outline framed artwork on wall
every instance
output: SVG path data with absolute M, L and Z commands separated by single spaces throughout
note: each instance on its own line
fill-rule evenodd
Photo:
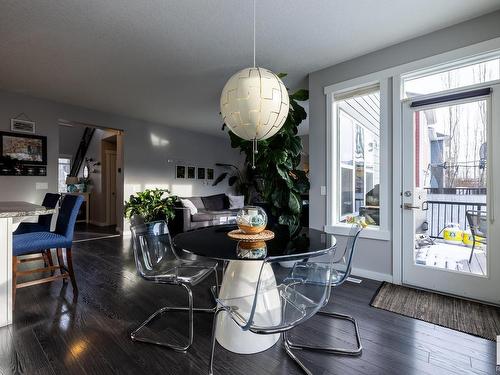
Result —
M 205 168 L 203 167 L 198 167 L 197 170 L 197 178 L 200 180 L 204 180 L 205 178 Z
M 207 168 L 206 170 L 207 180 L 213 180 L 214 178 L 214 169 L 212 168 Z
M 196 177 L 196 167 L 192 166 L 188 166 L 187 169 L 187 178 L 190 179 L 195 179 Z
M 176 165 L 176 178 L 179 179 L 185 179 L 186 177 L 186 168 L 187 167 L 178 165 L 177 167 Z
M 35 122 L 33 121 L 24 120 L 16 118 L 12 118 L 14 119 L 11 119 L 11 131 L 31 134 L 35 134 Z
M 4 160 L 15 160 L 17 163 L 25 165 L 47 165 L 47 137 L 23 134 L 4 132 L 0 132 L 0 157 Z

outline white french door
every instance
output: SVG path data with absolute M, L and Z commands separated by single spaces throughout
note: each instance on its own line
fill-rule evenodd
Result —
M 432 96 L 402 102 L 403 126 L 403 172 L 401 208 L 402 209 L 403 283 L 409 285 L 500 305 L 500 219 L 494 216 L 500 214 L 500 84 L 470 91 L 457 91 L 450 95 Z M 475 218 L 482 225 L 474 243 L 469 222 Z

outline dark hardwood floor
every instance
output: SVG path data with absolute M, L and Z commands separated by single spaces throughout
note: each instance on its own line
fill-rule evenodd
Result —
M 74 241 L 78 242 L 107 238 L 114 236 L 118 236 L 119 234 L 116 230 L 116 225 L 106 226 L 96 226 L 98 225 L 83 223 L 84 222 L 75 224 Z
M 141 280 L 136 274 L 130 247 L 130 238 L 117 238 L 76 243 L 72 251 L 80 292 L 78 299 L 74 302 L 71 286 L 62 287 L 62 281 L 18 290 L 14 325 L 0 329 L 0 374 L 205 374 L 207 370 L 212 317 L 206 314 L 195 315 L 195 340 L 191 349 L 184 354 L 141 343 L 133 343 L 127 334 L 154 311 L 165 304 L 179 305 L 187 302 L 181 288 L 173 286 L 155 285 Z M 493 342 L 371 307 L 369 303 L 380 283 L 365 279 L 361 284 L 347 283 L 334 291 L 327 309 L 354 315 L 358 320 L 364 348 L 362 357 L 345 357 L 305 352 L 297 352 L 315 374 L 365 375 L 384 374 L 495 374 L 495 346 Z M 254 355 L 234 355 L 217 346 L 215 365 L 215 374 L 303 374 L 277 344 L 268 351 Z M 293 338 L 318 343 L 325 342 L 342 345 L 353 345 L 352 328 L 343 324 L 335 324 L 325 318 L 315 317 L 293 333 Z M 186 330 L 186 315 L 169 315 L 157 328 L 174 337 Z M 211 280 L 194 289 L 195 304 L 205 306 L 211 302 L 208 290 Z

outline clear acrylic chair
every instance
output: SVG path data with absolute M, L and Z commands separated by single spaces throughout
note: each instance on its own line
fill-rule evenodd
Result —
M 243 330 L 258 334 L 275 334 L 285 332 L 306 321 L 317 313 L 328 301 L 334 273 L 333 265 L 335 246 L 324 250 L 302 254 L 268 257 L 263 260 L 260 269 L 258 280 L 249 280 L 249 283 L 255 285 L 254 292 L 247 295 L 233 296 L 227 299 L 217 298 L 218 305 L 213 322 L 211 351 L 209 363 L 209 374 L 213 374 L 213 366 L 216 343 L 217 317 L 222 313 L 228 314 L 234 323 Z
M 188 297 L 188 307 L 166 306 L 161 308 L 155 312 L 135 330 L 130 335 L 132 340 L 154 344 L 170 348 L 179 351 L 185 351 L 193 344 L 193 312 L 203 312 L 214 313 L 217 308 L 194 308 L 193 297 L 191 287 L 196 285 L 213 273 L 215 277 L 216 289 L 219 284 L 217 274 L 217 261 L 193 261 L 180 258 L 174 250 L 166 221 L 158 221 L 136 225 L 131 228 L 133 239 L 135 261 L 138 273 L 143 279 L 156 283 L 182 286 L 186 290 Z M 139 335 L 140 331 L 161 314 L 173 311 L 187 311 L 189 322 L 187 344 L 181 345 L 160 341 L 153 338 Z
M 303 370 L 308 374 L 312 374 L 301 361 L 292 353 L 291 349 L 318 351 L 334 354 L 356 356 L 361 355 L 362 351 L 362 347 L 358 324 L 352 316 L 338 313 L 323 311 L 318 311 L 317 315 L 347 321 L 353 324 L 356 342 L 356 347 L 352 348 L 328 347 L 292 342 L 285 331 L 283 339 L 284 345 L 288 353 Z M 337 287 L 344 283 L 351 274 L 352 262 L 356 247 L 357 240 L 362 229 L 359 224 L 354 224 L 351 229 L 347 239 L 346 247 L 341 252 L 337 251 L 334 257 L 334 268 L 332 280 L 332 287 Z
M 466 216 L 471 232 L 473 240 L 471 252 L 469 258 L 469 263 L 471 263 L 474 253 L 475 249 L 478 244 L 483 245 L 487 245 L 487 230 L 488 226 L 487 219 L 487 211 L 471 210 L 466 210 Z

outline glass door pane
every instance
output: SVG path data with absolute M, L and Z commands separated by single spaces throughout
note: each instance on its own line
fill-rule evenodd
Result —
M 414 261 L 415 265 L 478 275 L 486 276 L 488 272 L 487 261 L 487 223 L 486 219 L 487 203 L 487 99 L 423 109 L 413 113 L 414 163 L 414 208 L 414 230 L 415 238 Z

